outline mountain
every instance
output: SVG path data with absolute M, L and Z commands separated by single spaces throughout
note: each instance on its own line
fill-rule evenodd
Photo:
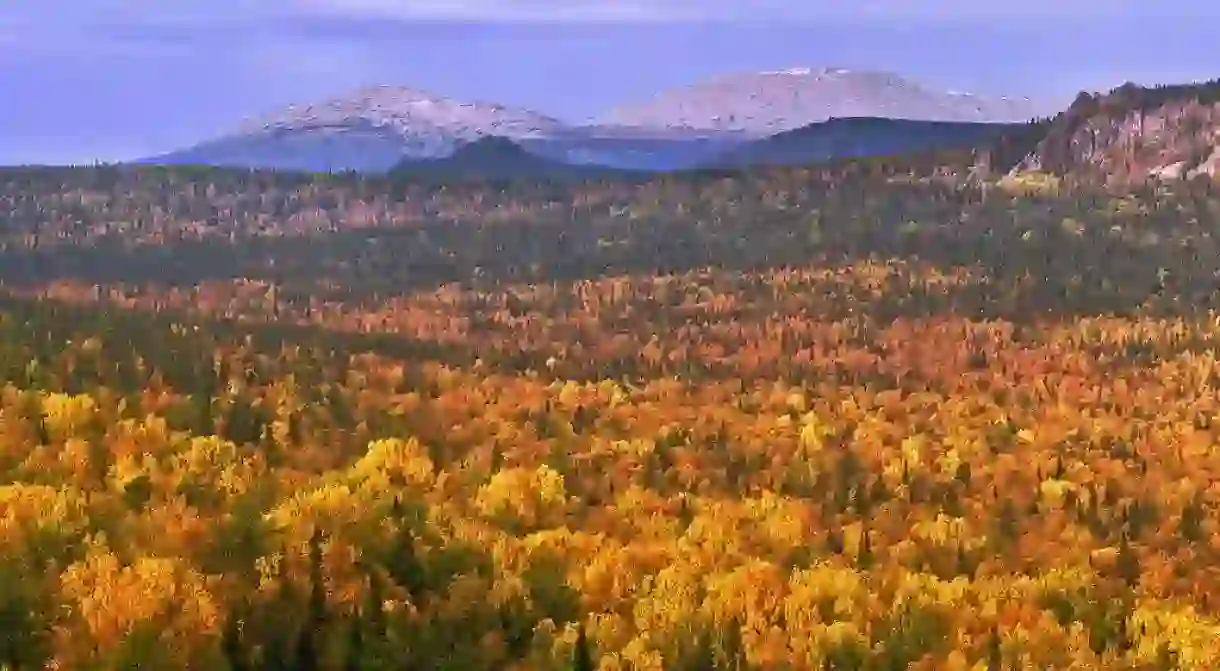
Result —
M 563 129 L 564 125 L 554 118 L 528 110 L 487 103 L 463 102 L 405 87 L 382 86 L 365 88 L 314 104 L 289 107 L 243 126 L 234 133 L 181 151 L 141 161 L 162 164 L 194 164 L 321 171 L 385 171 L 406 157 L 430 158 L 448 155 L 461 143 L 492 135 L 517 139 L 545 136 Z
M 865 156 L 886 156 L 903 153 L 975 147 L 1011 132 L 1021 125 L 994 123 L 927 121 L 865 117 L 861 118 L 837 118 L 784 132 L 731 149 L 707 162 L 708 167 L 746 167 L 754 165 L 796 165 L 816 163 L 838 158 Z
M 1016 154 L 1010 149 L 1004 157 L 997 157 L 994 152 L 986 157 L 985 166 L 993 173 L 1011 172 L 1013 176 L 1034 172 L 1064 176 L 1116 186 L 1131 185 L 1153 180 L 1220 176 L 1220 80 L 1202 83 L 1148 88 L 1128 83 L 1103 95 L 1081 93 L 1068 109 L 1038 127 L 1038 132 Z
M 862 117 L 965 122 L 1019 122 L 1036 116 L 1035 106 L 1026 98 L 986 98 L 967 93 L 935 91 L 891 73 L 870 71 L 855 71 L 839 68 L 795 68 L 782 71 L 733 74 L 661 93 L 648 102 L 615 110 L 594 120 L 595 124 L 653 128 L 683 127 L 707 131 L 736 131 L 762 136 L 788 131 L 833 118 Z
M 431 159 L 406 159 L 390 170 L 391 177 L 422 181 L 536 181 L 575 182 L 602 179 L 630 177 L 636 173 L 595 165 L 575 165 L 552 160 L 532 153 L 508 138 L 489 136 L 459 146 L 454 153 L 446 157 Z
M 642 170 L 673 170 L 689 167 L 746 139 L 739 134 L 609 126 L 568 126 L 556 119 L 530 110 L 477 102 L 463 102 L 411 88 L 384 86 L 366 88 L 313 104 L 288 107 L 240 127 L 235 132 L 186 149 L 138 161 L 147 164 L 189 164 L 324 172 L 339 171 L 383 172 L 405 160 L 437 158 L 449 155 L 460 145 L 486 136 L 507 137 L 527 150 L 556 161 L 578 164 L 595 164 Z
M 598 165 L 632 170 L 669 171 L 698 167 L 746 142 L 835 117 L 865 116 L 960 121 L 1010 120 L 1027 117 L 1027 102 L 1012 100 L 986 101 L 968 94 L 933 93 L 892 74 L 809 69 L 750 75 L 732 75 L 676 92 L 664 93 L 647 106 L 612 113 L 585 125 L 571 125 L 533 110 L 480 102 L 466 102 L 407 87 L 383 86 L 367 87 L 312 104 L 290 106 L 239 127 L 234 132 L 176 152 L 136 161 L 145 164 L 186 164 L 324 172 L 338 171 L 383 172 L 405 160 L 445 158 L 463 144 L 488 136 L 509 138 L 522 149 L 555 162 Z

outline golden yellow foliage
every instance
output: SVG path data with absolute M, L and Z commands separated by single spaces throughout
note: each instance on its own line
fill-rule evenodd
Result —
M 222 612 L 205 578 L 182 561 L 168 558 L 139 557 L 126 566 L 105 545 L 103 540 L 91 542 L 83 559 L 66 567 L 59 580 L 64 616 L 57 630 L 59 663 L 73 666 L 103 663 L 124 641 L 137 634 L 153 635 L 167 657 L 153 657 L 147 661 L 187 668 L 206 660 L 221 623 Z

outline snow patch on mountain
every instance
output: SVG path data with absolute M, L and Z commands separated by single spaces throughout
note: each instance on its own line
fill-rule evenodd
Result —
M 789 69 L 727 75 L 661 93 L 645 103 L 620 108 L 594 120 L 596 124 L 666 128 L 685 128 L 715 131 L 736 131 L 762 135 L 774 134 L 835 118 L 856 117 L 873 117 L 930 121 L 997 122 L 1025 121 L 1037 115 L 1032 102 L 1026 98 L 989 98 L 962 92 L 937 91 L 889 72 L 852 70 L 836 67 L 794 67 Z
M 409 87 L 377 86 L 362 89 L 313 104 L 289 106 L 264 118 L 245 124 L 238 134 L 250 135 L 292 132 L 325 132 L 340 133 L 374 130 L 399 136 L 403 139 L 407 155 L 428 157 L 451 153 L 457 144 L 490 135 L 517 139 L 546 136 L 563 128 L 563 123 L 552 117 L 528 110 L 487 103 L 458 101 Z
M 405 158 L 423 159 L 449 156 L 462 144 L 491 136 L 520 140 L 546 138 L 563 131 L 565 127 L 559 120 L 530 110 L 489 103 L 460 101 L 417 89 L 398 86 L 370 86 L 312 104 L 292 105 L 241 125 L 235 132 L 171 154 L 145 160 L 152 163 L 192 163 L 245 167 L 323 171 L 350 170 L 383 172 Z

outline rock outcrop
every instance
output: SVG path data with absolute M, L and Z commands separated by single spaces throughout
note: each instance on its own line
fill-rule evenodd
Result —
M 1127 84 L 1104 95 L 1081 94 L 1068 110 L 1039 126 L 1032 149 L 1014 165 L 1008 166 L 993 153 L 987 157 L 993 172 L 1010 169 L 1016 173 L 1039 172 L 1116 186 L 1132 185 L 1157 180 L 1220 176 L 1220 81 L 1193 85 L 1147 88 Z

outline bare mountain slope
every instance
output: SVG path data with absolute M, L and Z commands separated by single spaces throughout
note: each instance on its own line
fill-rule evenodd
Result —
M 891 73 L 827 68 L 796 68 L 783 71 L 727 75 L 690 86 L 663 92 L 648 102 L 615 110 L 595 120 L 599 124 L 645 127 L 686 127 L 698 129 L 743 131 L 758 135 L 771 135 L 835 118 L 871 117 L 933 121 L 982 122 L 1024 121 L 1037 115 L 1033 105 L 1028 99 L 1003 98 L 989 99 L 966 93 L 935 91 Z
M 365 88 L 315 104 L 288 107 L 281 111 L 247 125 L 242 131 L 250 133 L 284 130 L 339 129 L 348 127 L 355 119 L 391 131 L 405 137 L 414 136 L 426 147 L 431 142 L 446 143 L 454 138 L 467 141 L 488 135 L 516 138 L 546 134 L 564 126 L 557 119 L 529 110 L 479 102 L 463 102 L 407 87 L 380 86 Z
M 309 170 L 386 170 L 405 158 L 433 158 L 449 155 L 459 144 L 490 135 L 515 139 L 545 137 L 562 129 L 564 125 L 554 118 L 525 109 L 475 102 L 463 102 L 406 87 L 383 86 L 366 88 L 314 104 L 291 106 L 240 127 L 234 134 L 147 161 L 161 163 L 192 163 Z

